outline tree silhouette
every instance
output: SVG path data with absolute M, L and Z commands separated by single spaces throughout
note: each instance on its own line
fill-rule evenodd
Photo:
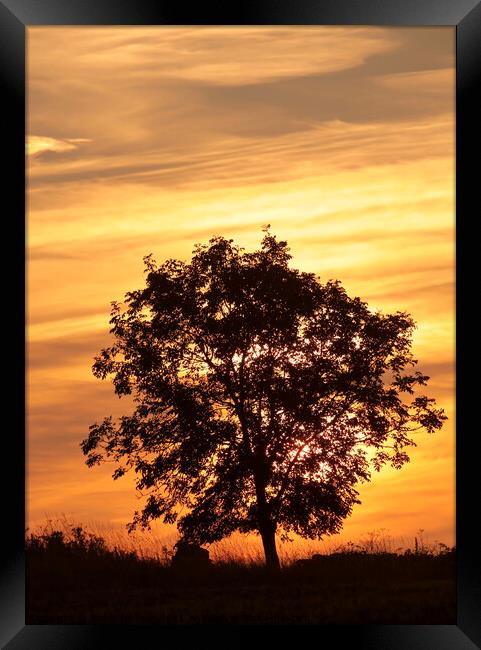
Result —
M 275 531 L 292 532 L 311 539 L 337 532 L 358 501 L 355 486 L 387 462 L 397 469 L 409 460 L 405 448 L 415 445 L 412 434 L 420 428 L 433 433 L 446 418 L 433 399 L 415 394 L 415 388 L 430 378 L 411 368 L 417 364 L 410 351 L 414 322 L 407 313 L 374 314 L 362 300 L 348 296 L 338 280 L 321 284 L 317 276 L 290 268 L 287 242 L 277 240 L 266 227 L 260 250 L 249 253 L 223 237 L 213 237 L 207 245 L 196 244 L 190 263 L 170 259 L 158 267 L 151 255 L 146 257 L 146 287 L 126 294 L 124 305 L 112 302 L 111 331 L 116 341 L 96 357 L 92 373 L 102 379 L 111 377 L 118 396 L 134 394 L 135 412 L 114 422 L 111 416 L 91 426 L 89 436 L 80 444 L 89 467 L 109 458 L 117 463 L 113 479 L 134 469 L 137 488 L 148 495 L 143 509 L 135 514 L 130 529 L 161 517 L 166 524 L 176 522 L 184 539 L 193 543 L 212 543 L 236 531 L 255 531 L 261 534 L 267 566 L 279 567 Z

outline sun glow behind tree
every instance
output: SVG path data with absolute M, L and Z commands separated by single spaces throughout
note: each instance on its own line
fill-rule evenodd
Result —
M 138 489 L 150 491 L 142 511 L 135 514 L 131 528 L 161 517 L 166 524 L 178 521 L 178 527 L 185 540 L 212 544 L 235 531 L 260 533 L 267 565 L 279 567 L 275 538 L 277 530 L 313 539 L 338 532 L 358 499 L 357 484 L 371 479 L 371 467 L 378 470 L 387 463 L 398 470 L 409 458 L 405 449 L 415 444 L 410 435 L 421 429 L 431 433 L 442 426 L 445 415 L 432 398 L 414 394 L 415 386 L 424 386 L 429 378 L 419 371 L 407 372 L 417 364 L 410 351 L 414 321 L 402 311 L 386 315 L 371 312 L 360 298 L 350 298 L 337 280 L 321 284 L 314 274 L 291 269 L 287 242 L 278 241 L 266 227 L 261 249 L 250 254 L 223 237 L 213 237 L 207 245 L 195 245 L 191 263 L 171 259 L 158 266 L 151 256 L 146 256 L 146 288 L 127 293 L 124 310 L 118 303 L 112 303 L 111 330 L 115 343 L 100 351 L 92 370 L 99 379 L 111 378 L 118 396 L 134 394 L 135 412 L 114 424 L 111 417 L 90 427 L 90 434 L 81 444 L 89 467 L 111 458 L 119 464 L 112 477 L 118 478 L 133 468 Z M 375 451 L 370 464 L 367 454 L 368 447 Z M 402 394 L 414 396 L 410 402 L 403 401 Z M 188 512 L 179 517 L 179 506 Z

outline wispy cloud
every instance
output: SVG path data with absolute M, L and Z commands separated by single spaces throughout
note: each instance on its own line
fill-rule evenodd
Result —
M 26 148 L 26 152 L 28 156 L 38 156 L 46 152 L 62 153 L 72 151 L 77 149 L 79 144 L 90 142 L 92 141 L 87 138 L 70 138 L 62 140 L 45 136 L 30 135 L 27 139 Z
M 43 81 L 47 62 L 56 77 L 60 71 L 76 72 L 76 78 L 69 77 L 64 81 L 68 85 L 73 85 L 90 74 L 92 83 L 101 78 L 112 79 L 112 75 L 133 76 L 140 82 L 168 79 L 195 81 L 218 84 L 241 85 L 247 83 L 259 83 L 274 79 L 317 73 L 326 73 L 357 67 L 371 56 L 388 52 L 396 47 L 396 39 L 386 39 L 383 29 L 359 27 L 348 28 L 302 27 L 253 27 L 246 29 L 235 27 L 200 27 L 194 28 L 70 28 L 68 32 L 58 30 L 53 43 L 49 29 L 36 28 L 29 31 L 31 45 L 36 48 L 35 58 L 31 57 L 30 64 L 33 74 L 39 68 Z M 69 58 L 64 59 L 68 48 Z

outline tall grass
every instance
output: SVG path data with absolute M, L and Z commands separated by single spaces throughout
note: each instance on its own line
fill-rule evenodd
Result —
M 35 532 L 26 531 L 26 619 L 28 624 L 96 624 L 100 623 L 157 624 L 229 623 L 296 624 L 454 624 L 456 611 L 455 550 L 427 547 L 421 536 L 413 549 L 406 549 L 402 554 L 389 552 L 389 540 L 381 533 L 372 532 L 362 544 L 346 544 L 309 561 L 296 563 L 298 549 L 287 556 L 282 543 L 283 565 L 279 572 L 264 567 L 261 553 L 240 548 L 235 540 L 231 540 L 231 550 L 210 548 L 212 566 L 170 565 L 172 547 L 161 542 L 156 555 L 138 554 L 132 545 L 128 551 L 117 534 L 107 541 L 100 535 L 63 520 L 51 521 Z
M 330 555 L 338 553 L 399 554 L 423 554 L 438 555 L 450 550 L 448 546 L 438 541 L 432 541 L 422 528 L 412 538 L 391 536 L 388 530 L 381 528 L 366 533 L 356 541 L 336 542 L 329 540 L 318 541 L 306 540 L 296 536 L 291 542 L 278 539 L 277 543 L 281 566 L 288 566 L 299 560 L 308 558 L 315 554 Z M 42 523 L 26 531 L 28 536 L 47 536 L 56 530 L 62 532 L 66 539 L 70 539 L 72 530 L 79 526 L 90 534 L 102 538 L 108 550 L 134 553 L 140 559 L 154 559 L 163 564 L 169 563 L 173 553 L 173 548 L 178 538 L 178 534 L 173 527 L 169 530 L 147 530 L 128 533 L 125 526 L 116 526 L 93 520 L 79 523 L 63 514 L 57 516 L 49 517 Z M 235 533 L 224 540 L 205 546 L 209 551 L 211 560 L 216 563 L 231 563 L 248 566 L 264 563 L 264 555 L 260 538 L 254 535 L 244 535 Z

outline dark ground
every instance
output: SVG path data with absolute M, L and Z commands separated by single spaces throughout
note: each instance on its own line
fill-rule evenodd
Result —
M 61 532 L 28 538 L 26 553 L 27 585 L 26 624 L 188 624 L 195 623 L 268 624 L 456 624 L 455 552 L 453 548 L 436 555 L 424 552 L 403 554 L 346 552 L 323 556 L 306 564 L 284 567 L 278 574 L 256 565 L 216 564 L 204 569 L 190 570 L 165 566 L 154 560 L 139 559 L 135 554 L 108 550 L 101 539 L 78 530 L 68 541 Z

